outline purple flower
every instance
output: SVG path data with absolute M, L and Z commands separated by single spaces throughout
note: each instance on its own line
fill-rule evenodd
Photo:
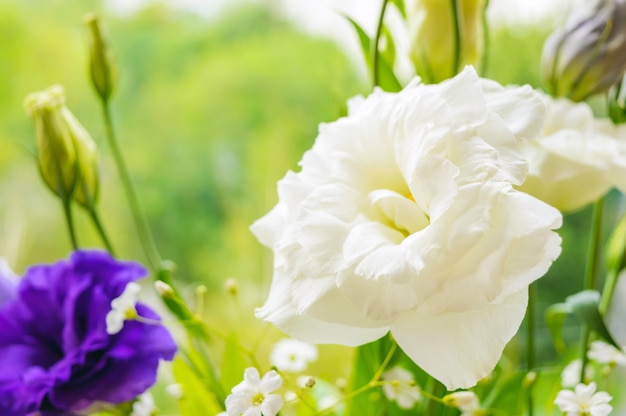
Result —
M 18 286 L 15 298 L 0 306 L 0 415 L 21 416 L 36 412 L 42 415 L 67 415 L 84 410 L 96 402 L 119 403 L 133 399 L 155 383 L 159 360 L 171 360 L 176 352 L 176 344 L 165 327 L 135 320 L 127 321 L 120 332 L 109 336 L 106 331 L 106 315 L 111 309 L 111 301 L 123 292 L 127 284 L 146 275 L 146 270 L 136 263 L 118 261 L 103 251 L 76 251 L 70 258 L 51 265 L 38 265 L 28 269 Z M 159 320 L 158 315 L 145 305 L 137 302 L 136 309 L 139 316 L 152 320 Z

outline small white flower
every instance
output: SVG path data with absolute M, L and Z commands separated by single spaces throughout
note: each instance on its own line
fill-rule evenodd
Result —
M 232 393 L 225 399 L 226 411 L 229 416 L 276 416 L 283 404 L 283 400 L 281 396 L 277 394 L 269 394 L 273 391 L 279 388 L 282 384 L 282 378 L 272 369 L 261 378 L 257 369 L 253 367 L 245 369 L 244 376 L 244 381 L 239 384 L 232 389 Z
M 182 384 L 174 383 L 173 384 L 169 384 L 165 389 L 166 393 L 168 394 L 172 397 L 177 400 L 180 400 L 183 396 L 184 393 Z
M 155 409 L 155 405 L 154 400 L 152 396 L 149 392 L 145 392 L 137 398 L 137 400 L 133 403 L 131 416 L 151 416 Z
M 412 373 L 401 367 L 397 366 L 383 373 L 381 377 L 383 380 L 390 381 L 382 386 L 383 392 L 386 398 L 392 401 L 396 401 L 397 405 L 402 409 L 410 409 L 414 407 L 416 402 L 421 399 L 420 388 L 416 384 L 414 379 Z
M 591 342 L 591 349 L 589 350 L 587 355 L 589 359 L 601 364 L 626 366 L 626 355 L 623 350 L 619 350 L 613 346 L 600 340 Z
M 596 392 L 596 384 L 593 382 L 588 385 L 582 384 L 578 384 L 575 388 L 575 392 L 568 390 L 561 390 L 558 394 L 554 402 L 566 416 L 608 416 L 613 408 L 608 404 L 613 398 L 606 392 Z
M 444 403 L 448 406 L 458 408 L 461 412 L 461 416 L 473 416 L 479 414 L 480 409 L 480 404 L 478 399 L 474 392 L 468 391 L 458 391 L 445 396 L 443 399 Z
M 140 290 L 140 285 L 133 282 L 129 282 L 120 296 L 111 301 L 111 309 L 106 316 L 107 333 L 111 335 L 119 333 L 123 327 L 125 320 L 134 318 L 138 315 L 135 308 L 137 301 L 137 296 Z
M 571 388 L 575 386 L 580 382 L 581 364 L 581 359 L 575 359 L 568 364 L 564 369 L 561 374 L 561 386 L 565 388 Z M 593 378 L 594 374 L 593 368 L 590 366 L 586 366 L 585 371 L 585 379 L 588 380 Z
M 271 364 L 281 371 L 298 372 L 305 370 L 308 364 L 318 359 L 318 352 L 315 346 L 298 340 L 286 338 L 281 340 L 276 343 L 271 353 L 270 358 Z

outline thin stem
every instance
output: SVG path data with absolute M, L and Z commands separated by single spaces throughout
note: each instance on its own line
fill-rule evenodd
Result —
M 113 257 L 116 257 L 115 252 L 100 219 L 99 215 L 97 211 L 94 206 L 94 208 L 89 209 L 90 217 L 94 224 L 101 238 L 101 239 L 107 250 Z
M 429 415 L 434 416 L 438 413 L 437 410 L 440 410 L 441 405 L 440 401 L 434 400 L 432 399 L 441 396 L 445 393 L 444 387 L 442 384 L 435 380 L 432 386 L 428 395 L 430 399 L 428 405 L 425 409 L 425 415 Z
M 480 65 L 480 71 L 483 76 L 487 73 L 489 62 L 490 38 L 489 40 L 490 33 L 487 15 L 487 8 L 489 4 L 489 0 L 486 0 L 481 16 L 483 32 L 483 52 Z
M 594 290 L 597 283 L 598 272 L 600 259 L 601 239 L 601 232 L 603 216 L 603 210 L 605 197 L 602 197 L 594 204 L 592 216 L 592 220 L 585 272 L 584 283 L 584 290 Z M 581 342 L 579 356 L 582 364 L 581 366 L 580 381 L 584 383 L 585 372 L 586 366 L 588 362 L 587 353 L 591 332 L 587 324 L 583 323 L 581 334 Z
M 536 298 L 537 294 L 536 283 L 532 283 L 529 287 L 528 305 L 526 313 L 526 328 L 527 332 L 526 347 L 526 359 L 527 369 L 530 371 L 535 367 L 536 363 L 535 338 L 536 338 L 536 318 L 535 314 L 536 310 Z M 529 390 L 527 401 L 528 410 L 527 412 L 528 416 L 533 416 L 533 400 L 531 392 Z
M 64 199 L 62 204 L 70 238 L 73 250 L 78 250 L 78 245 L 74 226 L 72 213 L 71 206 L 71 201 Z
M 453 22 L 454 38 L 454 50 L 453 69 L 452 74 L 453 76 L 458 73 L 461 59 L 461 41 L 460 26 L 458 10 L 458 4 L 457 0 L 449 0 L 452 13 Z
M 161 258 L 146 221 L 145 216 L 135 192 L 134 187 L 116 138 L 115 134 L 109 105 L 108 101 L 102 101 L 102 106 L 108 142 L 114 157 L 132 214 L 136 229 L 149 265 L 153 271 L 157 271 L 161 263 Z
M 372 70 L 373 76 L 373 82 L 374 86 L 379 86 L 379 66 L 378 64 L 380 55 L 379 48 L 379 43 L 382 32 L 383 23 L 387 5 L 389 0 L 383 0 L 376 29 L 374 40 L 372 44 L 373 49 L 372 54 L 373 59 L 372 60 L 373 66 Z

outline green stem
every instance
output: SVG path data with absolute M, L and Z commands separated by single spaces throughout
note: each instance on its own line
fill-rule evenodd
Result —
M 460 25 L 458 11 L 458 4 L 457 0 L 449 0 L 452 13 L 453 22 L 454 38 L 454 55 L 452 77 L 458 73 L 461 59 L 461 42 Z
M 78 250 L 78 245 L 74 226 L 70 200 L 63 200 L 63 204 L 62 202 L 65 217 L 70 237 L 71 243 L 73 250 Z
M 480 72 L 483 77 L 487 73 L 489 62 L 489 57 L 490 41 L 489 37 L 490 33 L 487 15 L 487 8 L 489 4 L 489 0 L 486 0 L 484 6 L 481 19 L 482 19 L 483 37 L 483 52 L 480 65 Z
M 612 297 L 616 287 L 619 275 L 619 270 L 609 270 L 604 286 L 601 298 L 599 305 L 599 309 L 600 313 L 604 316 L 608 311 Z
M 529 287 L 528 304 L 526 315 L 526 328 L 527 332 L 526 347 L 526 358 L 527 370 L 530 371 L 536 366 L 536 351 L 535 347 L 536 329 L 536 318 L 535 314 L 536 310 L 536 300 L 537 292 L 536 283 L 532 283 Z M 528 416 L 533 416 L 533 398 L 531 392 L 529 391 L 527 402 L 528 410 L 527 412 Z
M 89 208 L 90 217 L 92 220 L 106 248 L 109 253 L 114 257 L 116 257 L 115 252 L 105 230 L 95 207 Z
M 597 283 L 598 272 L 600 259 L 601 239 L 601 234 L 605 197 L 602 197 L 594 204 L 592 216 L 592 221 L 584 280 L 584 290 L 594 290 Z M 590 328 L 584 322 L 581 331 L 581 342 L 579 356 L 582 364 L 581 366 L 580 381 L 584 383 L 585 370 L 588 362 L 587 355 L 588 346 L 591 334 Z
M 115 134 L 109 105 L 108 101 L 102 101 L 102 108 L 105 121 L 106 135 L 118 169 L 131 211 L 137 232 L 150 267 L 154 272 L 158 271 L 161 264 L 161 257 L 153 239 L 134 189 L 134 187 L 116 138 Z
M 431 398 L 436 397 L 442 397 L 445 392 L 444 386 L 440 383 L 434 380 L 432 387 L 428 394 L 430 399 L 428 405 L 425 409 L 425 415 L 434 416 L 438 413 L 438 410 L 441 410 L 441 403 Z
M 383 0 L 376 29 L 375 37 L 372 46 L 373 47 L 372 54 L 373 59 L 372 60 L 373 66 L 372 70 L 373 76 L 373 82 L 374 86 L 379 86 L 379 67 L 378 63 L 380 54 L 379 49 L 379 43 L 382 32 L 383 23 L 387 5 L 389 0 Z

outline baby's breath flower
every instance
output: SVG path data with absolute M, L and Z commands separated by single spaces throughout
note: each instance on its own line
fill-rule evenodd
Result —
M 583 384 L 579 384 L 575 387 L 575 391 L 567 390 L 561 390 L 558 394 L 554 402 L 566 416 L 608 416 L 613 408 L 608 403 L 613 399 L 607 392 L 596 392 L 596 384 L 593 382 L 588 385 Z
M 304 371 L 309 363 L 317 360 L 318 356 L 317 348 L 313 345 L 293 339 L 286 338 L 281 340 L 276 343 L 271 353 L 270 358 L 271 364 L 281 371 L 298 372 Z
M 183 396 L 184 392 L 182 384 L 174 383 L 173 384 L 169 384 L 165 389 L 166 393 L 170 395 L 172 397 L 177 400 L 180 400 Z
M 591 343 L 591 347 L 587 355 L 589 359 L 601 364 L 607 364 L 612 366 L 617 365 L 622 366 L 626 366 L 626 355 L 623 351 L 618 349 L 613 346 L 602 341 L 597 340 Z
M 577 359 L 570 362 L 564 369 L 561 374 L 561 386 L 565 388 L 570 388 L 576 386 L 580 382 L 581 364 L 581 359 Z M 586 366 L 585 371 L 585 379 L 588 380 L 592 378 L 594 374 L 592 366 Z
M 232 389 L 232 393 L 225 399 L 226 411 L 229 416 L 239 416 L 243 414 L 246 416 L 275 416 L 283 406 L 283 398 L 278 394 L 269 394 L 282 385 L 282 378 L 272 369 L 261 378 L 257 369 L 253 367 L 245 369 L 244 376 L 244 380 Z
M 131 416 L 150 416 L 154 414 L 155 406 L 154 400 L 152 395 L 148 391 L 138 397 L 136 401 L 133 403 Z
M 420 388 L 416 384 L 412 373 L 402 367 L 396 366 L 387 371 L 382 374 L 381 379 L 389 382 L 382 386 L 383 392 L 386 398 L 397 403 L 398 407 L 405 409 L 410 409 L 414 407 L 416 402 L 420 400 L 421 398 Z
M 130 282 L 126 286 L 121 295 L 111 301 L 111 309 L 106 316 L 107 332 L 108 334 L 113 335 L 120 332 L 124 325 L 124 321 L 133 319 L 137 317 L 137 312 L 135 308 L 137 301 L 137 296 L 140 290 L 140 285 L 134 282 Z

